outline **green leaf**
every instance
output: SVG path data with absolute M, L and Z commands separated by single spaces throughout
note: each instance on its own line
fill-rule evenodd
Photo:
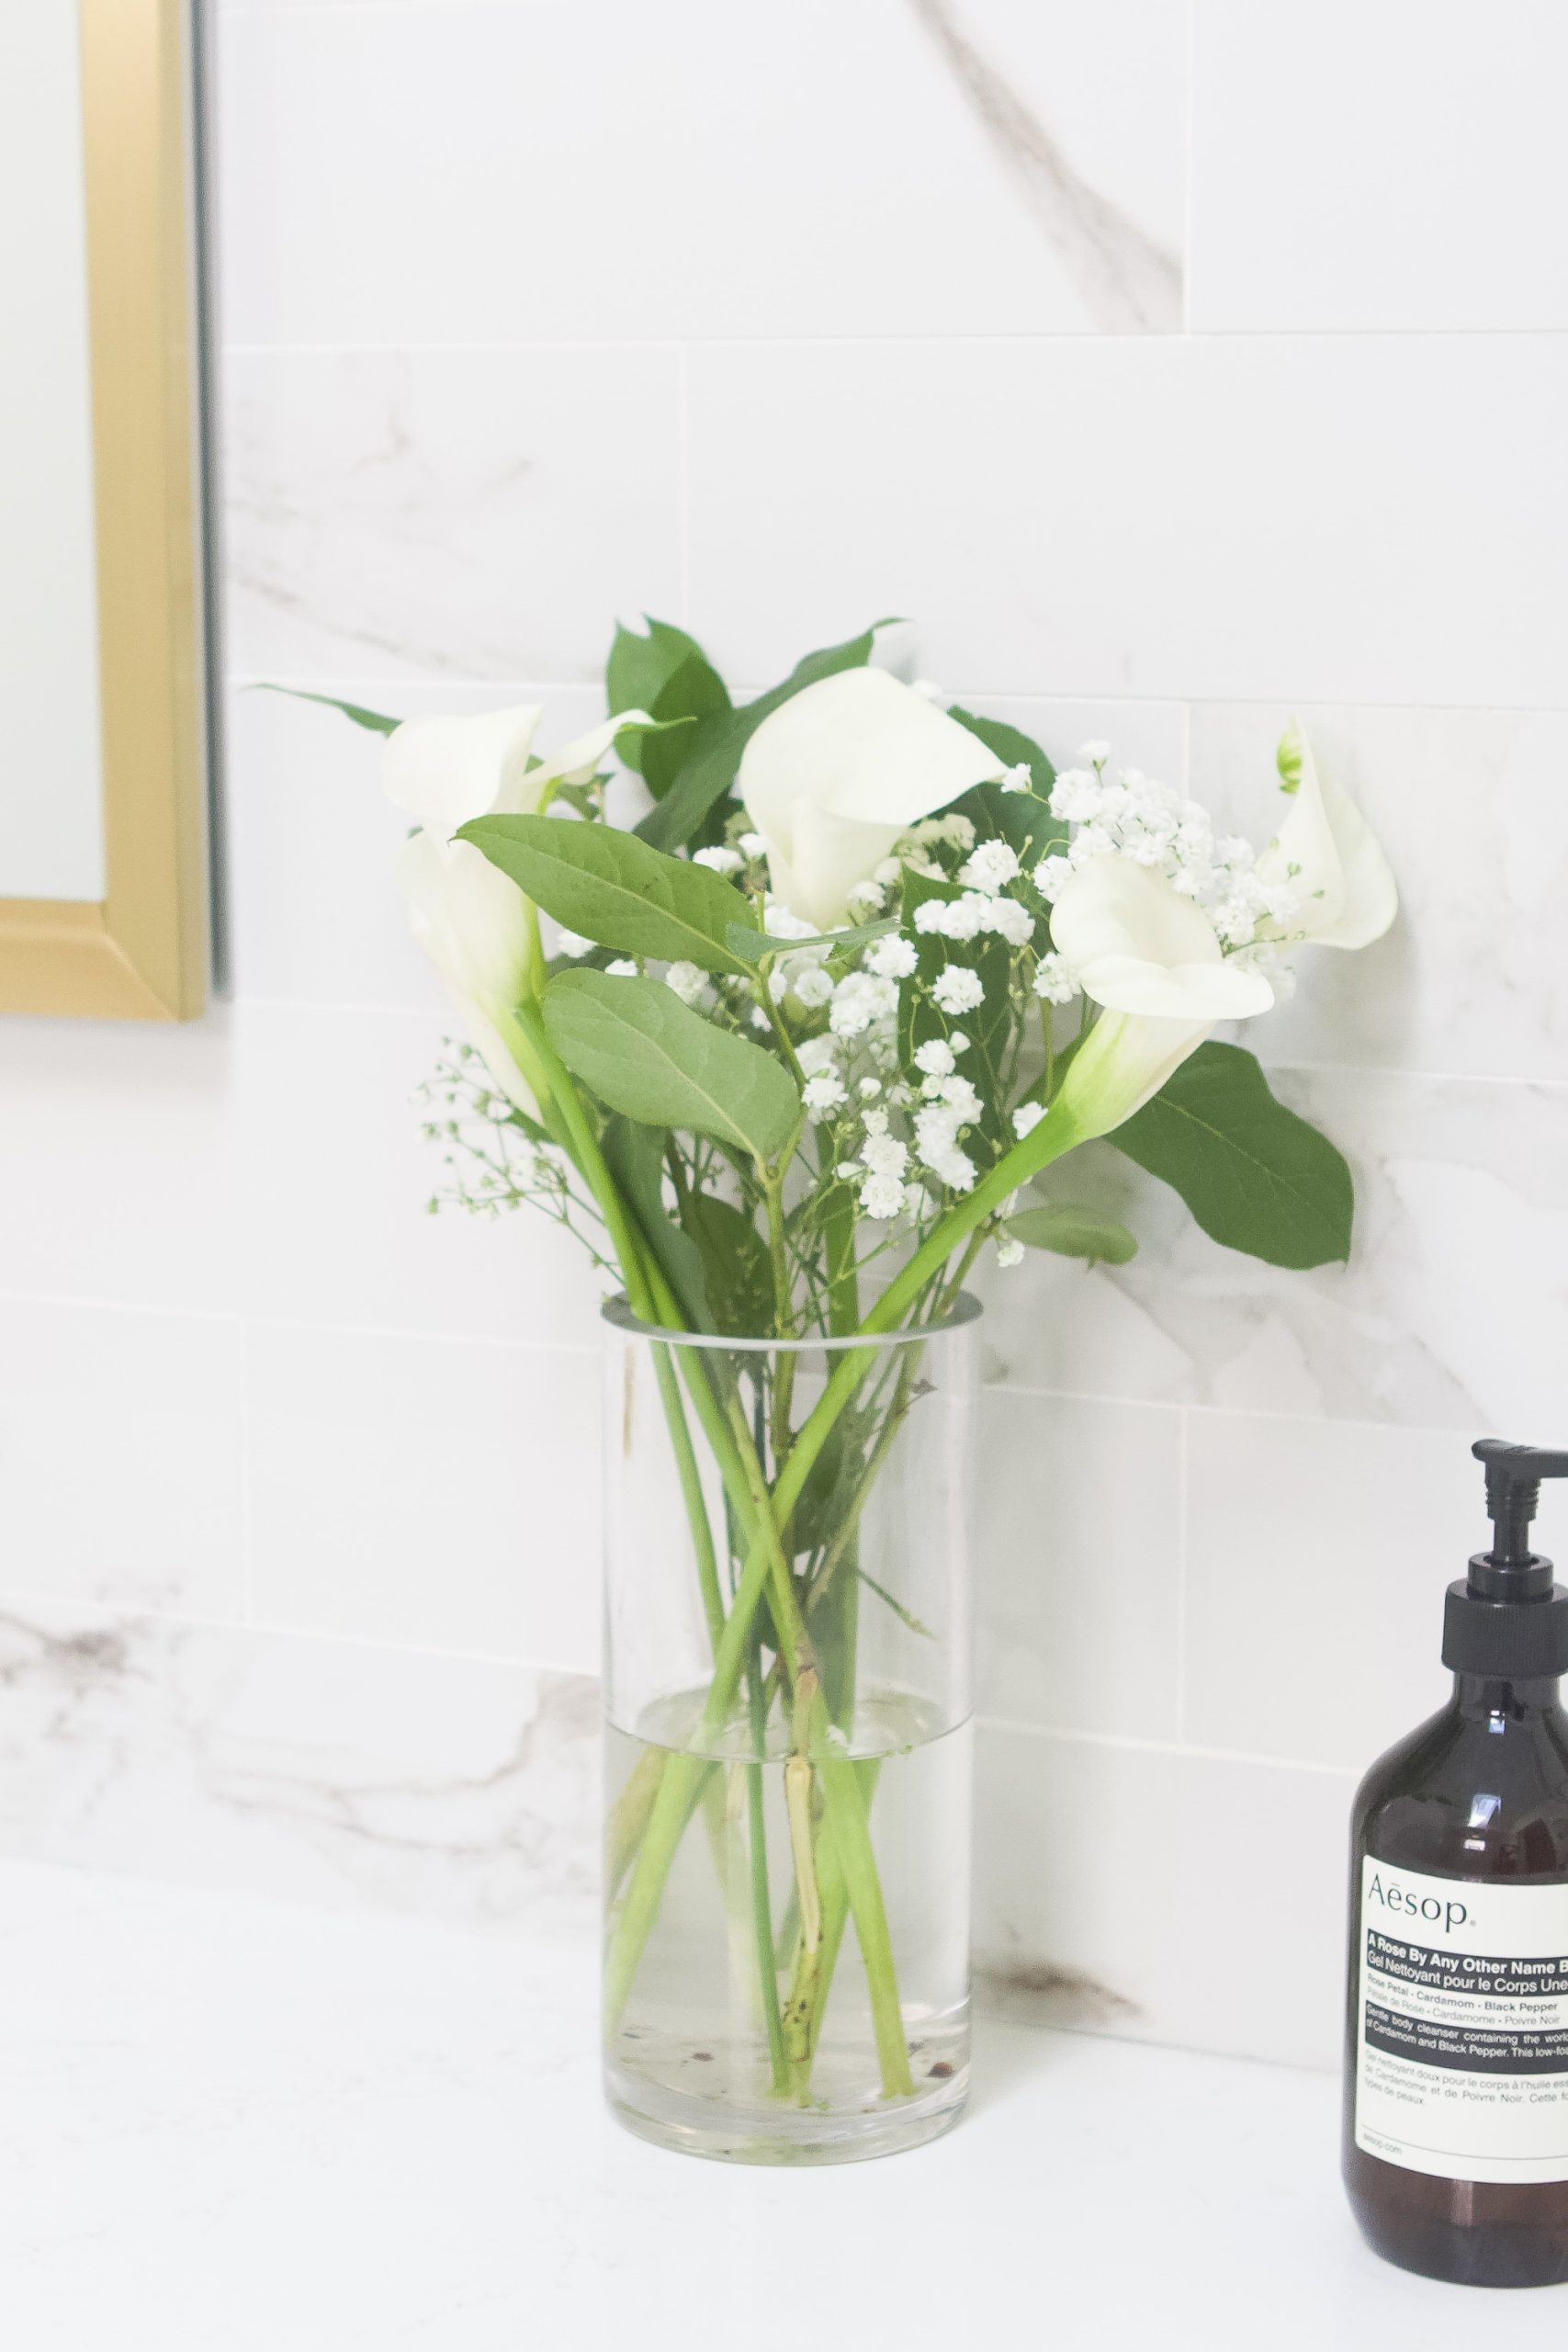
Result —
M 788 1141 L 799 1115 L 799 1095 L 790 1073 L 770 1055 L 691 1011 L 663 982 L 580 969 L 553 977 L 544 992 L 545 1019 L 551 1040 L 570 1069 L 587 1083 L 608 1108 L 651 1126 L 674 1127 L 708 1134 L 761 1161 L 773 1159 Z
M 709 812 L 732 786 L 748 741 L 765 718 L 802 689 L 839 672 L 867 663 L 880 621 L 855 639 L 806 655 L 783 684 L 738 710 L 701 718 L 686 738 L 683 759 L 662 800 L 638 823 L 637 833 L 657 847 L 671 851 L 691 842 Z
M 730 698 L 723 682 L 696 642 L 679 628 L 649 617 L 646 638 L 618 626 L 605 669 L 609 709 L 643 708 L 660 721 L 694 720 L 730 710 Z M 660 736 L 622 752 L 622 758 L 643 774 L 655 798 L 661 797 L 691 751 L 685 740 Z
M 269 682 L 258 682 L 253 690 L 275 692 L 293 698 L 305 700 L 337 710 L 359 727 L 382 735 L 390 735 L 404 722 L 400 718 L 376 712 L 354 703 L 314 692 L 274 684 Z
M 715 1329 L 708 1307 L 703 1259 L 695 1243 L 672 1218 L 663 1198 L 663 1146 L 657 1129 L 617 1115 L 607 1119 L 600 1143 L 606 1164 L 642 1235 L 693 1329 L 706 1331 Z
M 1107 1137 L 1118 1149 L 1179 1192 L 1204 1232 L 1219 1243 L 1283 1268 L 1304 1269 L 1348 1258 L 1354 1192 L 1348 1164 L 1330 1140 L 1275 1099 L 1254 1056 L 1240 1047 L 1211 1042 L 1200 1046 L 1174 1073 L 1158 1094 Z
M 821 947 L 852 949 L 898 930 L 897 918 L 888 917 L 859 926 L 798 939 L 779 937 L 755 929 L 731 926 L 728 944 L 748 967 L 757 967 L 765 956 Z
M 1136 1253 L 1136 1239 L 1126 1227 L 1090 1210 L 1067 1204 L 1053 1204 L 1022 1209 L 1005 1220 L 1005 1231 L 1029 1246 L 1068 1256 L 1117 1264 L 1126 1263 Z
M 456 837 L 469 842 L 558 923 L 618 953 L 694 962 L 706 971 L 744 974 L 748 967 L 727 942 L 731 928 L 747 929 L 751 910 L 746 897 L 707 867 L 665 855 L 632 835 L 604 824 L 582 824 L 547 816 L 491 816 L 469 820 Z
M 772 1268 L 768 1247 L 750 1216 L 741 1208 L 709 1192 L 687 1193 L 681 1206 L 681 1225 L 699 1255 L 706 1294 L 717 1329 L 731 1336 L 753 1336 L 771 1329 L 775 1310 Z

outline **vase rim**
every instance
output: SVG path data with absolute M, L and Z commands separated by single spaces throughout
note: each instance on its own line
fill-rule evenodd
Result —
M 809 1335 L 798 1338 L 705 1333 L 651 1324 L 635 1315 L 623 1293 L 601 1303 L 601 1320 L 629 1335 L 686 1348 L 733 1352 L 783 1353 L 840 1352 L 860 1350 L 886 1351 L 946 1334 L 978 1321 L 984 1311 L 982 1304 L 971 1292 L 962 1292 L 950 1313 L 937 1322 L 901 1327 L 886 1332 L 839 1335 Z

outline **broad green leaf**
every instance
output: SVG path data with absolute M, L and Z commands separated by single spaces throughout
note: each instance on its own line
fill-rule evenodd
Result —
M 1005 1231 L 1029 1246 L 1064 1255 L 1118 1264 L 1128 1262 L 1136 1252 L 1136 1239 L 1126 1227 L 1090 1210 L 1064 1203 L 1023 1208 L 1005 1220 Z
M 1255 1057 L 1240 1047 L 1211 1042 L 1200 1046 L 1174 1073 L 1156 1097 L 1110 1135 L 1108 1141 L 1179 1193 L 1201 1228 L 1219 1243 L 1280 1266 L 1300 1270 L 1348 1258 L 1354 1195 L 1348 1167 L 1331 1141 L 1274 1098 Z
M 732 927 L 728 941 L 737 956 L 750 967 L 756 967 L 766 956 L 822 947 L 852 949 L 898 930 L 897 918 L 888 917 L 863 925 L 798 939 L 776 936 L 750 928 Z
M 692 1329 L 714 1329 L 706 1295 L 703 1258 L 694 1242 L 672 1218 L 662 1198 L 663 1146 L 658 1130 L 615 1114 L 607 1120 L 600 1144 L 608 1168 L 649 1250 L 676 1296 Z
M 766 1332 L 773 1325 L 776 1308 L 769 1249 L 750 1216 L 739 1207 L 710 1192 L 687 1193 L 681 1206 L 681 1226 L 699 1252 L 706 1294 L 716 1328 L 728 1335 L 749 1336 Z
M 792 1077 L 772 1056 L 694 1012 L 665 984 L 643 978 L 615 978 L 589 968 L 553 977 L 544 992 L 545 1018 L 551 1040 L 570 1069 L 587 1083 L 607 1107 L 649 1125 L 696 1130 L 741 1149 L 759 1161 L 773 1159 L 787 1142 L 799 1116 L 799 1096 Z
M 642 708 L 660 721 L 693 720 L 730 710 L 728 691 L 697 643 L 682 629 L 649 616 L 647 637 L 618 626 L 605 669 L 609 709 Z M 623 749 L 622 757 L 643 774 L 655 798 L 660 797 L 689 754 L 689 744 L 680 736 L 660 737 Z
M 635 836 L 605 824 L 582 824 L 547 816 L 494 816 L 477 819 L 460 828 L 457 837 L 473 843 L 543 910 L 564 926 L 618 953 L 694 962 L 705 970 L 742 974 L 749 968 L 728 943 L 729 930 L 749 928 L 750 904 L 743 895 L 707 867 L 665 855 Z
M 807 655 L 783 684 L 739 709 L 703 718 L 688 732 L 680 766 L 663 797 L 636 829 L 644 839 L 665 851 L 682 847 L 693 839 L 709 812 L 732 786 L 748 741 L 765 718 L 802 688 L 844 670 L 866 664 L 880 622 L 852 640 Z
M 293 698 L 306 700 L 337 710 L 359 727 L 382 735 L 390 735 L 403 723 L 400 718 L 376 712 L 359 705 L 330 695 L 259 681 L 254 690 L 275 692 Z

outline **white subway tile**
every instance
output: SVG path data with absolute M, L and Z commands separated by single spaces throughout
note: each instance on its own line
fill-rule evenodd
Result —
M 1488 1540 L 1481 1473 L 1461 1433 L 1198 1412 L 1190 1420 L 1187 1596 L 1187 1737 L 1198 1743 L 1359 1770 L 1444 1702 L 1450 1681 L 1440 1662 L 1444 1590 Z
M 1346 1883 L 1352 1776 L 982 1727 L 976 1771 L 976 1973 L 982 1998 L 1009 2013 L 1132 2037 L 1323 2068 L 1337 2064 L 1344 1996 Z
M 366 1907 L 477 1926 L 525 1925 L 531 1935 L 585 1932 L 596 1913 L 599 1700 L 591 1680 L 511 1665 L 37 1602 L 0 1619 L 0 1662 L 7 1700 L 0 1739 L 0 1851 L 211 1887 L 241 1889 L 337 1909 Z
M 300 1326 L 255 1326 L 249 1338 L 247 1531 L 251 1609 L 257 1622 L 290 1630 L 514 1659 L 586 1673 L 598 1670 L 600 1613 L 599 1379 L 595 1355 L 435 1338 L 322 1332 Z
M 1568 66 L 1568 18 L 1554 0 L 1501 0 L 1483 12 L 1461 0 L 1326 0 L 1309 10 L 1261 7 L 1247 0 L 1193 0 L 1190 325 L 1203 330 L 1527 329 L 1568 327 L 1568 274 L 1562 237 L 1568 176 L 1560 111 Z
M 698 347 L 691 352 L 692 624 L 724 668 L 776 676 L 804 643 L 831 641 L 893 610 L 918 619 L 928 673 L 978 693 L 1562 707 L 1568 575 L 1561 560 L 1568 479 L 1559 462 L 1560 414 L 1568 402 L 1568 339 L 1397 336 L 1285 339 L 1111 338 L 966 346 L 953 344 Z
M 1329 1136 L 1349 1159 L 1358 1196 L 1350 1261 L 1303 1272 L 1277 1269 L 1209 1241 L 1168 1188 L 1139 1174 L 1108 1143 L 1089 1146 L 1048 1173 L 1052 1197 L 1094 1201 L 1132 1226 L 1141 1249 L 1129 1265 L 1093 1271 L 1035 1252 L 1009 1272 L 982 1270 L 977 1286 L 987 1302 L 987 1377 L 1110 1395 L 1314 1417 L 1389 1421 L 1479 1435 L 1493 1428 L 1527 1434 L 1568 1425 L 1568 1375 L 1558 1337 L 1568 1305 L 1568 1088 L 1346 1070 L 1271 1070 L 1275 1092 Z M 1269 1060 L 1264 1026 L 1247 1039 Z
M 792 1 L 787 7 L 680 0 L 655 11 L 629 0 L 597 0 L 597 6 L 281 9 L 229 17 L 221 30 L 222 274 L 226 333 L 240 343 L 460 343 L 788 334 L 888 334 L 1175 330 L 1179 327 L 1185 69 L 1181 0 L 1105 0 L 1092 12 L 1061 0 L 920 0 Z
M 383 740 L 315 704 L 240 684 L 230 690 L 224 767 L 229 956 L 233 985 L 241 997 L 405 1006 L 448 1012 L 441 981 L 409 935 L 405 907 L 391 869 L 410 820 L 386 800 L 379 780 Z M 544 748 L 571 739 L 604 714 L 604 695 L 600 688 L 355 681 L 317 681 L 312 688 L 402 718 L 433 711 L 468 714 L 536 701 L 546 707 L 538 739 Z
M 1303 948 L 1292 960 L 1299 986 L 1258 1031 L 1258 1044 L 1273 1059 L 1452 1072 L 1467 1076 L 1568 1080 L 1568 969 L 1558 949 L 1559 911 L 1568 899 L 1568 798 L 1558 786 L 1568 767 L 1568 717 L 1556 714 L 1305 707 L 1301 713 L 1321 761 L 1358 799 L 1390 858 L 1400 891 L 1401 916 L 1384 939 L 1355 954 Z M 1192 790 L 1257 842 L 1269 837 L 1283 812 L 1272 759 L 1287 713 L 1278 706 L 1196 704 L 1191 714 Z
M 979 1713 L 1057 1730 L 1173 1737 L 1179 1728 L 1181 1487 L 1179 1415 L 1168 1410 L 988 1389 L 982 1399 L 976 1564 L 976 1703 Z
M 10 1593 L 185 1611 L 209 1618 L 238 1617 L 242 1608 L 239 1544 L 242 1434 L 239 1326 L 231 1319 L 0 1296 L 0 1490 L 5 1498 L 0 1589 Z
M 246 1306 L 261 1320 L 432 1331 L 549 1344 L 596 1346 L 599 1287 L 584 1249 L 528 1206 L 493 1221 L 453 1207 L 426 1215 L 426 1204 L 446 1182 L 442 1154 L 419 1130 L 431 1113 L 413 1099 L 457 1024 L 451 1018 L 358 1009 L 252 1002 L 238 1007 L 236 1158 L 243 1170 L 230 1233 Z
M 0 1023 L 0 1099 L 5 1104 L 4 1148 L 0 1150 L 0 1289 L 210 1310 L 232 1306 L 236 1294 L 231 1227 L 227 1207 L 231 1186 L 232 1023 L 218 1007 L 200 1023 L 176 1025 L 9 1018 Z
M 592 680 L 601 673 L 615 613 L 676 615 L 680 605 L 679 355 L 671 349 L 554 349 L 527 351 L 231 352 L 224 364 L 221 423 L 229 661 L 250 676 Z

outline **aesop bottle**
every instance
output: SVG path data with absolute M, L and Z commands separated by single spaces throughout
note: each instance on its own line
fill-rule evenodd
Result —
M 1450 1703 L 1375 1763 L 1358 1792 L 1353 1817 L 1344 2171 L 1350 2202 L 1367 2241 L 1390 2261 L 1438 2278 L 1500 2288 L 1568 2281 L 1568 1719 L 1560 1703 L 1559 1679 L 1568 1668 L 1568 1590 L 1554 1586 L 1551 1562 L 1529 1549 L 1540 1478 L 1568 1476 L 1568 1455 L 1486 1440 L 1472 1449 L 1484 1464 L 1494 1544 L 1449 1590 L 1442 1657 L 1455 1676 Z

